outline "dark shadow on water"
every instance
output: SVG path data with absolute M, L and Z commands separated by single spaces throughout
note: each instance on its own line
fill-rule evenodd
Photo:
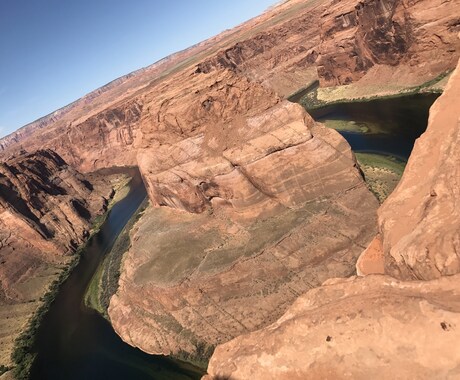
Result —
M 338 104 L 327 106 L 314 110 L 308 111 L 315 120 L 322 122 L 329 120 L 340 120 L 357 122 L 364 125 L 369 124 L 371 129 L 376 127 L 382 133 L 367 133 L 340 131 L 355 152 L 366 152 L 397 156 L 407 160 L 412 150 L 415 140 L 426 130 L 430 107 L 440 94 L 418 94 L 392 98 L 380 99 L 364 102 L 357 102 Z

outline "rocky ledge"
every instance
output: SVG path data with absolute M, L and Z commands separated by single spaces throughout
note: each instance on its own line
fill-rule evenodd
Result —
M 387 276 L 369 276 L 364 278 L 352 278 L 330 281 L 300 297 L 277 322 L 263 329 L 236 339 L 217 348 L 209 364 L 207 380 L 228 379 L 236 380 L 251 379 L 367 379 L 371 378 L 386 379 L 434 379 L 459 378 L 460 351 L 455 348 L 460 337 L 460 293 L 458 287 L 459 276 L 447 278 L 432 282 L 401 282 Z
M 385 272 L 401 279 L 418 279 L 427 280 L 460 273 L 460 109 L 459 105 L 460 93 L 460 69 L 458 66 L 446 87 L 445 91 L 431 108 L 427 131 L 416 142 L 413 151 L 398 187 L 379 210 L 379 222 L 385 257 Z

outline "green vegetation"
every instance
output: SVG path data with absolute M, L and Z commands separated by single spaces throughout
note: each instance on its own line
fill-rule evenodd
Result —
M 14 364 L 13 370 L 13 374 L 16 380 L 27 380 L 30 376 L 30 371 L 36 355 L 33 350 L 37 332 L 44 317 L 50 308 L 61 286 L 79 263 L 82 252 L 86 249 L 87 245 L 92 237 L 98 232 L 105 221 L 110 210 L 114 203 L 115 196 L 109 204 L 105 213 L 97 216 L 94 220 L 90 235 L 85 243 L 77 249 L 68 265 L 64 267 L 58 278 L 51 283 L 46 293 L 40 298 L 41 304 L 29 320 L 26 328 L 18 337 L 15 341 L 13 351 L 11 357 Z
M 354 153 L 360 165 L 375 167 L 386 169 L 396 173 L 400 175 L 403 173 L 406 163 L 402 160 L 396 157 L 388 155 L 375 154 L 369 153 Z
M 74 256 L 72 261 L 68 265 L 60 274 L 58 278 L 52 282 L 46 294 L 39 299 L 43 302 L 30 319 L 27 327 L 18 337 L 15 342 L 15 346 L 11 356 L 12 360 L 15 364 L 13 368 L 13 374 L 16 380 L 25 380 L 29 378 L 32 365 L 36 355 L 33 351 L 33 348 L 39 326 L 54 300 L 62 283 L 66 280 L 75 267 L 78 265 L 81 253 L 86 246 L 86 244 L 78 249 Z
M 297 103 L 298 102 L 302 99 L 304 95 L 309 93 L 315 90 L 319 87 L 319 79 L 315 79 L 311 81 L 305 86 L 296 91 L 292 94 L 286 97 L 289 101 Z
M 10 370 L 10 368 L 4 365 L 0 365 L 0 376 L 6 372 Z
M 369 189 L 376 197 L 382 204 L 395 188 L 399 182 L 405 167 L 405 162 L 395 157 L 376 154 L 364 153 L 355 153 L 358 162 L 364 174 L 365 179 Z
M 445 71 L 436 77 L 418 86 L 412 87 L 407 90 L 410 94 L 414 94 L 422 92 L 429 92 L 440 93 L 443 91 L 440 89 L 435 87 L 435 85 L 442 81 L 444 79 L 448 77 L 453 71 L 453 69 Z
M 120 274 L 120 269 L 123 257 L 130 247 L 131 243 L 129 235 L 130 231 L 141 216 L 148 204 L 147 197 L 139 207 L 133 216 L 128 222 L 117 238 L 112 249 L 106 256 L 91 280 L 84 297 L 85 305 L 99 312 L 104 318 L 109 319 L 107 312 L 111 297 L 115 294 L 118 288 L 118 282 Z
M 187 362 L 199 368 L 203 368 L 203 369 L 207 368 L 210 359 L 215 349 L 215 345 L 210 345 L 202 341 L 193 341 L 195 348 L 195 352 L 191 353 L 181 350 L 175 355 L 173 355 L 174 358 L 181 361 Z
M 329 120 L 325 120 L 324 123 L 328 128 L 334 129 L 338 131 L 346 131 L 362 133 L 373 133 L 375 128 L 371 128 L 370 123 L 358 122 L 346 120 L 335 120 L 331 119 Z

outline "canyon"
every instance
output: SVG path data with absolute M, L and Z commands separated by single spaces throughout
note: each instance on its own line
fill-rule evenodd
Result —
M 50 284 L 57 280 L 63 269 L 72 263 L 76 249 L 89 237 L 97 216 L 105 213 L 115 185 L 120 180 L 119 176 L 83 175 L 70 166 L 56 153 L 50 150 L 39 150 L 33 153 L 21 152 L 0 164 L 0 261 L 0 327 L 1 334 L 0 343 L 0 360 L 3 365 L 11 364 L 10 356 L 17 336 L 23 329 L 29 318 L 39 307 Z
M 120 177 L 106 178 L 97 170 L 120 166 L 138 166 L 151 203 L 130 232 L 131 245 L 124 256 L 118 290 L 111 300 L 108 311 L 111 324 L 124 341 L 149 353 L 184 356 L 197 362 L 217 348 L 209 363 L 208 378 L 304 378 L 306 373 L 315 378 L 335 377 L 347 370 L 352 377 L 394 376 L 394 368 L 401 368 L 403 377 L 458 376 L 458 352 L 448 352 L 457 338 L 458 290 L 454 283 L 459 271 L 458 158 L 458 70 L 452 74 L 460 53 L 459 5 L 455 0 L 379 0 L 351 1 L 289 0 L 238 27 L 117 80 L 0 140 L 1 259 L 2 309 L 17 307 L 21 318 L 4 340 L 0 363 L 10 364 L 7 352 L 47 286 L 89 234 L 95 215 L 103 213 Z M 402 94 L 406 92 L 445 88 L 445 92 L 431 109 L 429 128 L 416 145 L 400 183 L 382 207 L 369 190 L 350 146 L 339 133 L 315 121 L 301 106 L 286 99 L 318 81 L 317 99 L 326 102 Z M 371 332 L 386 334 L 382 341 L 372 338 Z M 357 274 L 386 273 L 382 276 L 353 277 Z M 39 281 L 34 294 L 22 292 Z M 434 363 L 440 352 L 446 353 L 442 362 Z M 416 336 L 428 330 L 423 341 Z

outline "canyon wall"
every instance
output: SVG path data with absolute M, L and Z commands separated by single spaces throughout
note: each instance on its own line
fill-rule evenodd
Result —
M 417 85 L 455 67 L 460 51 L 460 40 L 456 37 L 460 31 L 459 7 L 457 1 L 429 0 L 367 0 L 363 1 L 333 1 L 320 19 L 321 31 L 320 57 L 318 61 L 318 73 L 322 86 L 342 85 L 357 81 L 371 70 L 373 85 L 383 82 L 388 79 L 388 67 L 398 74 L 398 80 L 408 84 Z
M 251 78 L 247 67 L 251 60 L 263 59 L 274 46 L 251 52 L 258 45 L 247 43 L 227 51 L 224 59 L 219 55 L 165 79 L 158 87 L 158 92 L 143 96 L 143 108 L 150 112 L 141 119 L 142 146 L 138 151 L 137 160 L 152 206 L 143 216 L 131 233 L 132 246 L 125 257 L 118 292 L 111 300 L 109 315 L 115 329 L 125 341 L 148 352 L 165 354 L 185 352 L 198 355 L 198 347 L 209 347 L 270 323 L 300 294 L 330 277 L 352 275 L 357 256 L 375 233 L 375 211 L 378 204 L 365 185 L 348 144 L 339 134 L 314 122 L 299 105 L 284 101 L 267 85 Z
M 348 144 L 338 133 L 314 122 L 298 105 L 286 102 L 276 103 L 264 110 L 268 105 L 263 96 L 261 103 L 251 90 L 237 98 L 239 107 L 243 106 L 247 95 L 251 102 L 245 117 L 240 114 L 215 129 L 208 127 L 203 133 L 141 152 L 139 159 L 140 168 L 148 187 L 152 205 L 169 207 L 150 207 L 131 232 L 132 245 L 125 256 L 118 291 L 110 302 L 109 315 L 116 332 L 128 343 L 150 353 L 166 354 L 186 352 L 197 356 L 200 352 L 199 347 L 209 347 L 271 323 L 302 293 L 331 277 L 353 275 L 356 257 L 369 242 L 375 232 L 377 202 L 365 185 Z M 225 103 L 230 109 L 231 101 Z
M 311 32 L 300 32 L 308 16 L 302 15 L 232 46 L 158 83 L 156 94 L 144 94 L 142 107 L 150 112 L 141 117 L 142 143 L 138 150 L 137 160 L 153 207 L 141 219 L 131 236 L 133 243 L 124 263 L 119 289 L 111 302 L 109 313 L 113 326 L 125 341 L 150 353 L 177 353 L 181 350 L 193 353 L 203 344 L 210 346 L 265 326 L 279 316 L 303 292 L 334 276 L 348 276 L 354 273 L 355 253 L 368 245 L 375 227 L 373 217 L 377 204 L 364 186 L 349 148 L 340 136 L 315 123 L 297 106 L 284 102 L 279 94 L 287 89 L 277 88 L 271 73 L 315 64 L 317 43 L 323 44 Z M 288 53 L 274 42 L 286 37 L 292 32 L 294 48 Z M 310 38 L 311 44 L 298 48 L 303 33 Z M 287 60 L 279 59 L 280 69 L 274 63 L 278 54 Z M 325 9 L 312 7 L 312 16 Z M 367 32 L 377 25 L 367 23 Z M 388 61 L 381 64 L 394 65 L 398 63 Z M 297 26 L 292 30 L 286 29 L 287 25 Z M 276 233 L 271 229 L 276 224 Z
M 53 153 L 47 151 L 54 159 L 43 165 L 51 180 L 23 168 L 22 158 L 9 158 L 23 148 L 29 151 L 50 147 L 74 168 L 86 173 L 104 167 L 138 164 L 152 204 L 131 233 L 132 245 L 124 262 L 119 289 L 109 308 L 112 324 L 124 340 L 148 352 L 166 354 L 182 350 L 196 354 L 199 347 L 217 344 L 268 325 L 284 313 L 296 298 L 330 278 L 355 274 L 355 261 L 377 232 L 375 212 L 378 204 L 365 185 L 348 144 L 336 133 L 313 121 L 300 107 L 282 99 L 317 80 L 326 86 L 369 80 L 381 83 L 388 81 L 388 72 L 414 86 L 453 68 L 458 55 L 458 4 L 455 0 L 348 1 L 290 0 L 255 19 L 148 69 L 113 83 L 53 115 L 0 141 L 0 157 L 9 165 L 20 165 L 15 173 L 5 169 L 3 184 L 22 206 L 17 211 L 5 200 L 2 254 L 7 255 L 11 271 L 3 275 L 5 292 L 20 295 L 15 280 L 42 264 L 42 252 L 70 252 L 86 233 L 90 218 L 102 198 L 89 205 L 93 193 L 84 179 Z M 435 257 L 430 252 L 419 258 L 433 260 L 425 269 L 413 269 L 418 256 L 405 257 L 396 246 L 407 247 L 395 231 L 390 219 L 383 210 L 380 215 L 388 261 L 387 270 L 402 278 L 412 277 L 422 278 L 454 273 L 458 265 L 454 255 Z M 439 189 L 428 184 L 421 189 L 430 189 L 430 200 L 419 213 L 429 212 L 437 224 L 437 196 L 454 191 L 447 184 L 455 179 L 447 173 Z M 23 171 L 32 178 L 26 188 L 13 178 Z M 453 224 L 447 247 L 458 238 Z M 48 195 L 36 198 L 36 188 Z M 442 147 L 441 158 L 452 147 Z
M 460 70 L 458 66 L 446 87 L 445 92 L 432 106 L 427 130 L 417 141 L 402 178 L 396 190 L 379 210 L 379 222 L 383 243 L 383 251 L 385 255 L 385 272 L 397 278 L 430 280 L 442 276 L 460 273 L 460 116 Z
M 137 152 L 149 145 L 152 139 L 144 139 L 144 133 L 151 134 L 162 128 L 174 126 L 174 121 L 156 119 L 159 107 L 168 107 L 167 101 L 190 98 L 180 92 L 187 90 L 189 77 L 194 81 L 201 74 L 228 69 L 235 73 L 240 80 L 254 82 L 273 90 L 282 98 L 287 96 L 319 79 L 323 87 L 350 83 L 385 84 L 390 80 L 408 86 L 419 85 L 454 67 L 460 50 L 459 41 L 456 37 L 460 29 L 457 2 L 436 0 L 404 0 L 392 1 L 382 0 L 350 1 L 291 0 L 240 26 L 146 68 L 121 78 L 91 93 L 69 106 L 0 140 L 0 157 L 6 158 L 16 150 L 22 147 L 29 151 L 45 148 L 53 149 L 69 163 L 84 172 L 115 165 L 135 165 Z M 162 94 L 165 86 L 170 89 L 168 99 Z M 162 98 L 161 103 L 155 102 L 154 97 Z
M 198 73 L 217 66 L 221 68 L 229 65 L 238 73 L 237 78 L 243 82 L 249 80 L 277 90 L 283 95 L 293 92 L 316 76 L 316 71 L 312 63 L 316 54 L 312 49 L 320 42 L 316 30 L 308 27 L 321 14 L 315 2 L 299 2 L 294 9 L 299 13 L 287 21 L 284 13 L 264 15 L 246 23 L 232 31 L 228 31 L 150 67 L 119 79 L 99 90 L 93 92 L 71 105 L 0 140 L 0 157 L 6 158 L 20 148 L 32 151 L 48 147 L 59 153 L 68 163 L 85 172 L 111 166 L 132 165 L 136 163 L 136 155 L 139 150 L 151 143 L 151 139 L 144 139 L 143 132 L 151 134 L 175 125 L 168 119 L 159 119 L 157 114 L 168 107 L 168 102 L 186 98 L 193 103 L 195 94 L 186 94 L 188 77 L 197 71 L 194 78 L 203 78 Z M 221 56 L 228 56 L 229 63 L 217 64 Z M 168 98 L 162 95 L 167 87 Z M 173 130 L 164 132 L 174 134 Z M 180 106 L 186 108 L 187 103 Z M 286 40 L 283 44 L 278 41 Z
M 40 298 L 45 293 L 48 286 L 58 276 L 62 269 L 71 259 L 71 255 L 88 236 L 93 221 L 97 215 L 105 211 L 108 198 L 113 190 L 109 182 L 93 176 L 85 177 L 69 166 L 61 157 L 51 150 L 41 150 L 30 154 L 23 152 L 0 164 L 0 360 L 0 364 L 10 364 L 10 354 L 14 339 L 19 333 L 30 316 L 40 303 Z
M 431 108 L 428 129 L 416 143 L 400 184 L 379 210 L 381 237 L 372 244 L 383 245 L 385 272 L 396 277 L 409 279 L 436 280 L 404 282 L 389 276 L 370 276 L 326 281 L 323 285 L 302 295 L 278 321 L 258 331 L 241 336 L 216 348 L 210 362 L 206 379 L 228 378 L 233 379 L 319 379 L 328 378 L 435 379 L 456 378 L 460 376 L 460 353 L 455 342 L 460 338 L 457 327 L 460 322 L 460 297 L 458 267 L 460 216 L 458 212 L 459 186 L 458 181 L 460 133 L 460 109 L 458 105 L 460 86 L 460 64 L 453 74 L 444 93 Z
M 110 304 L 109 315 L 115 330 L 128 343 L 150 353 L 199 355 L 200 347 L 209 347 L 266 325 L 279 316 L 299 295 L 330 277 L 352 275 L 356 258 L 375 233 L 375 214 L 378 204 L 366 187 L 349 146 L 339 134 L 316 123 L 299 105 L 286 102 L 268 85 L 276 66 L 264 60 L 288 48 L 275 45 L 277 33 L 284 36 L 289 29 L 285 26 L 259 35 L 254 40 L 242 42 L 164 80 L 156 86 L 156 91 L 142 96 L 143 112 L 139 122 L 142 140 L 138 149 L 137 161 L 152 204 L 133 230 L 131 236 L 132 245 L 125 257 L 118 289 Z M 289 66 L 296 67 L 295 51 L 284 61 L 280 59 L 280 73 Z M 307 62 L 312 53 L 306 46 L 302 50 L 302 61 Z M 299 33 L 287 46 L 296 46 L 302 38 Z M 302 24 L 306 14 L 296 18 Z M 259 65 L 258 79 L 253 75 Z

